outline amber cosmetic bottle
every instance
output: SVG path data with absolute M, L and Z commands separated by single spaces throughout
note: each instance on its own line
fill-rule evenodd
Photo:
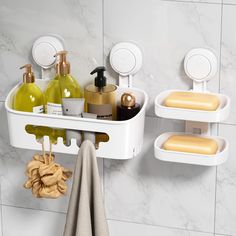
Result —
M 127 120 L 133 118 L 140 110 L 140 106 L 137 102 L 136 104 L 136 100 L 133 94 L 126 92 L 128 93 L 124 93 L 121 97 L 121 101 L 120 105 L 117 106 L 117 120 L 123 121 L 121 120 Z

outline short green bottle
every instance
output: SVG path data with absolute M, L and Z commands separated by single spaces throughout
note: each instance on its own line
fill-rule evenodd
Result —
M 19 69 L 24 69 L 25 67 L 26 71 L 23 75 L 23 82 L 18 89 L 14 97 L 13 102 L 13 109 L 17 110 L 18 111 L 28 112 L 39 113 L 44 113 L 44 96 L 41 90 L 35 83 L 35 78 L 34 74 L 32 70 L 32 65 L 28 64 L 26 64 Z M 43 137 L 43 135 L 47 135 L 51 132 L 50 128 L 43 127 L 30 125 L 27 125 L 26 130 L 28 133 L 35 134 L 37 139 L 39 139 Z

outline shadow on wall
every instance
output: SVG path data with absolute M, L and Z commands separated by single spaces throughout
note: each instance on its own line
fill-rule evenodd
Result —
M 210 167 L 206 167 L 195 165 L 190 165 L 178 163 L 166 162 L 158 160 L 154 156 L 154 149 L 153 145 L 154 145 L 155 138 L 164 132 L 167 132 L 173 130 L 179 132 L 184 130 L 185 125 L 183 121 L 171 120 L 159 119 L 159 118 L 155 121 L 158 123 L 156 132 L 153 131 L 152 125 L 148 126 L 148 121 L 145 130 L 145 142 L 147 134 L 153 133 L 154 137 L 148 142 L 148 148 L 144 148 L 143 153 L 139 157 L 138 173 L 144 178 L 153 178 L 157 181 L 161 181 L 162 179 L 169 180 L 171 179 L 181 184 L 188 182 L 190 183 L 194 178 L 198 178 L 204 175 L 204 173 L 208 171 Z
M 173 131 L 179 132 L 184 130 L 185 125 L 183 121 L 171 120 L 158 118 L 154 118 L 146 117 L 145 127 L 144 142 L 143 148 L 141 153 L 136 157 L 130 160 L 125 161 L 109 160 L 105 160 L 105 174 L 111 178 L 118 170 L 118 172 L 132 175 L 132 177 L 137 178 L 137 181 L 143 181 L 147 183 L 150 181 L 158 182 L 162 183 L 166 181 L 171 181 L 179 185 L 183 185 L 190 184 L 196 178 L 201 179 L 213 167 L 206 167 L 202 166 L 168 162 L 160 161 L 154 157 L 154 142 L 157 136 L 164 132 Z
M 193 83 L 191 79 L 186 75 L 184 67 L 184 58 L 181 62 L 181 66 L 180 66 L 178 74 L 179 74 L 179 78 L 186 86 L 187 87 L 190 89 L 193 87 Z

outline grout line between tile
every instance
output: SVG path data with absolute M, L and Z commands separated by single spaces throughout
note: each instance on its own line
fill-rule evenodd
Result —
M 215 2 L 206 2 L 208 1 L 204 2 L 202 2 L 192 1 L 194 0 L 190 1 L 192 0 L 187 1 L 181 0 L 162 0 L 160 1 L 169 2 L 174 2 L 187 3 L 191 3 L 202 4 L 206 4 L 217 5 L 222 4 L 222 2 L 216 3 L 218 2 L 213 3 Z
M 214 224 L 214 228 L 213 231 L 215 236 L 216 226 L 216 209 L 217 193 L 217 180 L 218 168 L 216 165 L 215 172 L 215 187 L 214 202 L 214 222 L 213 226 Z M 217 125 L 217 135 L 219 135 L 219 125 Z
M 224 3 L 222 4 L 227 6 L 228 5 L 232 6 L 236 6 L 236 4 L 232 3 L 226 3 L 222 2 Z M 222 0 L 222 1 L 223 1 L 223 0 Z
M 104 53 L 105 54 L 104 50 L 105 46 L 104 46 L 105 44 L 104 39 L 105 41 L 104 32 L 104 16 L 105 18 L 104 11 L 105 11 L 104 6 L 104 0 L 102 0 L 102 58 L 104 66 L 106 64 L 105 61 L 105 57 Z M 103 192 L 103 196 L 104 206 L 105 204 L 105 161 L 103 157 L 102 164 L 102 179 L 103 187 L 102 185 Z
M 218 3 L 217 2 L 213 3 L 215 2 L 206 2 L 208 1 L 203 2 L 199 2 L 191 0 L 186 1 L 182 0 L 162 0 L 160 1 L 169 2 L 176 2 L 187 3 L 191 3 L 206 4 L 211 4 L 215 5 L 219 4 L 217 5 L 221 4 L 226 5 L 236 6 L 236 3 L 228 3 L 226 2 L 225 4 L 224 0 L 220 0 L 222 1 Z
M 177 230 L 188 231 L 202 233 L 208 233 L 214 235 L 214 233 L 212 232 L 197 230 L 192 230 L 184 228 L 178 227 L 174 227 L 162 225 L 158 225 L 146 223 L 142 223 L 133 221 L 121 220 L 109 218 L 107 218 L 107 220 L 119 222 L 124 223 L 135 224 L 147 226 L 159 227 L 168 229 Z
M 219 90 L 218 88 L 219 94 L 221 91 L 221 79 L 222 61 L 222 46 L 223 28 L 223 0 L 221 2 L 221 13 L 220 30 L 220 46 L 219 69 Z M 214 235 L 216 231 L 216 220 L 217 202 L 217 180 L 218 172 L 218 168 L 216 165 L 215 174 L 215 191 L 214 208 Z M 217 124 L 217 134 L 219 137 L 219 132 L 220 124 Z
M 217 235 L 224 236 L 233 236 L 235 235 L 224 234 L 218 233 L 214 234 L 216 235 L 219 236 Z
M 225 125 L 232 126 L 236 126 L 236 124 L 230 123 L 226 123 L 222 122 L 218 124 L 221 125 Z
M 62 214 L 66 215 L 68 213 L 58 211 L 46 210 L 32 208 L 28 207 L 24 207 L 11 205 L 5 204 L 1 204 L 1 206 L 9 207 L 14 208 L 24 209 L 28 210 L 39 211 L 43 212 L 56 213 Z
M 102 60 L 104 64 L 105 64 L 104 45 L 105 45 L 104 38 L 104 0 L 102 0 Z
M 221 91 L 221 80 L 222 64 L 222 47 L 223 31 L 223 2 L 221 5 L 221 21 L 220 25 L 221 23 L 220 28 L 220 53 L 219 57 L 220 55 L 219 60 L 219 94 Z

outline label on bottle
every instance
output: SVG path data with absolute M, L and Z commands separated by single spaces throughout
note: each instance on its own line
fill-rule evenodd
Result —
M 44 113 L 44 106 L 42 105 L 38 106 L 33 107 L 33 113 Z
M 60 104 L 52 103 L 48 102 L 47 105 L 47 114 L 58 115 L 62 115 L 63 113 L 62 109 L 62 105 Z
M 94 104 L 89 104 L 88 102 L 88 112 L 90 113 L 97 114 L 97 119 L 108 120 L 112 120 L 112 105 L 110 104 L 104 104 L 100 105 Z

